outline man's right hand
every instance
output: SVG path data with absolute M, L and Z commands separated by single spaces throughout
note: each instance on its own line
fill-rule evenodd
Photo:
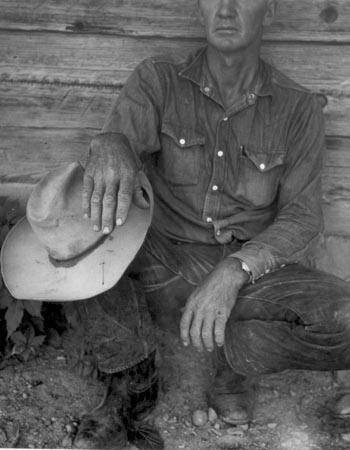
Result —
M 131 150 L 126 143 L 120 145 L 116 144 L 115 135 L 111 134 L 103 134 L 95 137 L 91 142 L 88 161 L 85 170 L 83 186 L 83 211 L 86 218 L 91 218 L 92 225 L 94 230 L 98 231 L 102 229 L 104 234 L 110 233 L 113 229 L 115 224 L 119 226 L 123 225 L 126 220 L 131 203 L 134 199 L 135 204 L 144 209 L 150 206 L 143 196 L 142 189 L 139 180 L 136 160 Z

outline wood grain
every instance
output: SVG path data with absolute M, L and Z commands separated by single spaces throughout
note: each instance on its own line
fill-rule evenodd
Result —
M 201 44 L 196 41 L 167 41 L 156 39 L 148 40 L 107 36 L 65 36 L 53 34 L 29 33 L 10 33 L 2 32 L 0 36 L 0 79 L 10 81 L 74 85 L 86 85 L 119 89 L 139 61 L 151 55 L 163 54 L 183 57 L 188 52 L 198 48 Z M 297 44 L 273 44 L 269 43 L 264 46 L 263 55 L 292 78 L 314 91 L 325 93 L 329 98 L 329 104 L 325 111 L 327 118 L 327 130 L 328 134 L 345 136 L 349 134 L 350 100 L 350 46 L 339 46 L 310 44 L 301 46 Z
M 137 64 L 147 57 L 159 55 L 184 59 L 187 54 L 201 46 L 203 42 L 192 40 L 172 40 L 132 38 L 122 38 L 117 36 L 63 35 L 52 33 L 16 33 L 0 31 L 0 79 L 72 84 L 80 83 L 117 86 L 123 83 Z M 345 95 L 350 93 L 349 75 L 350 71 L 350 46 L 288 43 L 266 43 L 261 53 L 265 59 L 272 62 L 286 74 L 305 86 L 318 91 L 329 91 L 334 90 L 337 95 Z
M 196 0 L 64 0 L 0 0 L 0 28 L 20 30 L 45 30 L 76 33 L 109 34 L 143 36 L 159 36 L 169 38 L 177 37 L 196 38 L 201 37 L 203 33 L 197 17 Z M 350 5 L 348 0 L 327 1 L 323 0 L 279 0 L 275 23 L 264 32 L 267 40 L 292 40 L 346 42 L 350 42 Z
M 89 143 L 97 130 L 78 128 L 2 127 L 0 133 L 0 183 L 18 180 L 18 177 L 30 175 L 34 179 L 47 171 L 67 162 L 79 160 L 84 164 L 86 159 Z M 337 234 L 350 236 L 350 139 L 328 138 L 327 145 L 328 149 L 325 160 L 323 175 L 323 201 L 325 217 L 326 232 L 330 234 Z

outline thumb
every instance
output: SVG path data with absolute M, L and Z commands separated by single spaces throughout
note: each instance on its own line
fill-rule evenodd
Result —
M 136 206 L 140 207 L 142 209 L 147 209 L 150 207 L 150 203 L 148 199 L 147 200 L 144 194 L 144 191 L 141 186 L 138 176 L 135 183 L 135 185 L 133 195 L 134 202 Z

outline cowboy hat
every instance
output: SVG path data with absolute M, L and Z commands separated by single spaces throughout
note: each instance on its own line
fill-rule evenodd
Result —
M 28 200 L 26 216 L 19 221 L 8 233 L 1 251 L 1 270 L 4 282 L 12 296 L 19 299 L 50 301 L 70 301 L 90 298 L 110 289 L 116 284 L 135 256 L 143 242 L 152 219 L 153 199 L 151 186 L 145 175 L 140 171 L 140 183 L 150 202 L 150 209 L 142 209 L 133 204 L 130 208 L 127 220 L 123 226 L 117 227 L 108 235 L 93 231 L 90 220 L 84 219 L 82 207 L 82 190 L 84 170 L 80 163 L 75 162 L 56 169 L 45 176 L 34 188 Z

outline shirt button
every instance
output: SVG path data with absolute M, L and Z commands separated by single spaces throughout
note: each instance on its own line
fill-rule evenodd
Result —
M 181 145 L 185 145 L 186 144 L 186 140 L 182 138 L 182 139 L 179 140 L 179 142 Z
M 213 191 L 217 191 L 218 190 L 218 186 L 217 185 L 213 185 L 212 188 Z
M 247 100 L 248 98 L 248 103 L 252 104 L 253 103 L 255 102 L 256 96 L 254 93 L 250 93 L 249 95 L 248 93 Z
M 224 152 L 222 151 L 218 151 L 217 155 L 219 155 L 217 156 L 221 158 L 224 154 Z
M 266 165 L 263 163 L 259 165 L 260 170 L 264 171 L 266 169 Z
M 214 220 L 210 217 L 207 217 L 206 221 L 208 222 L 206 223 L 212 223 L 213 221 Z

